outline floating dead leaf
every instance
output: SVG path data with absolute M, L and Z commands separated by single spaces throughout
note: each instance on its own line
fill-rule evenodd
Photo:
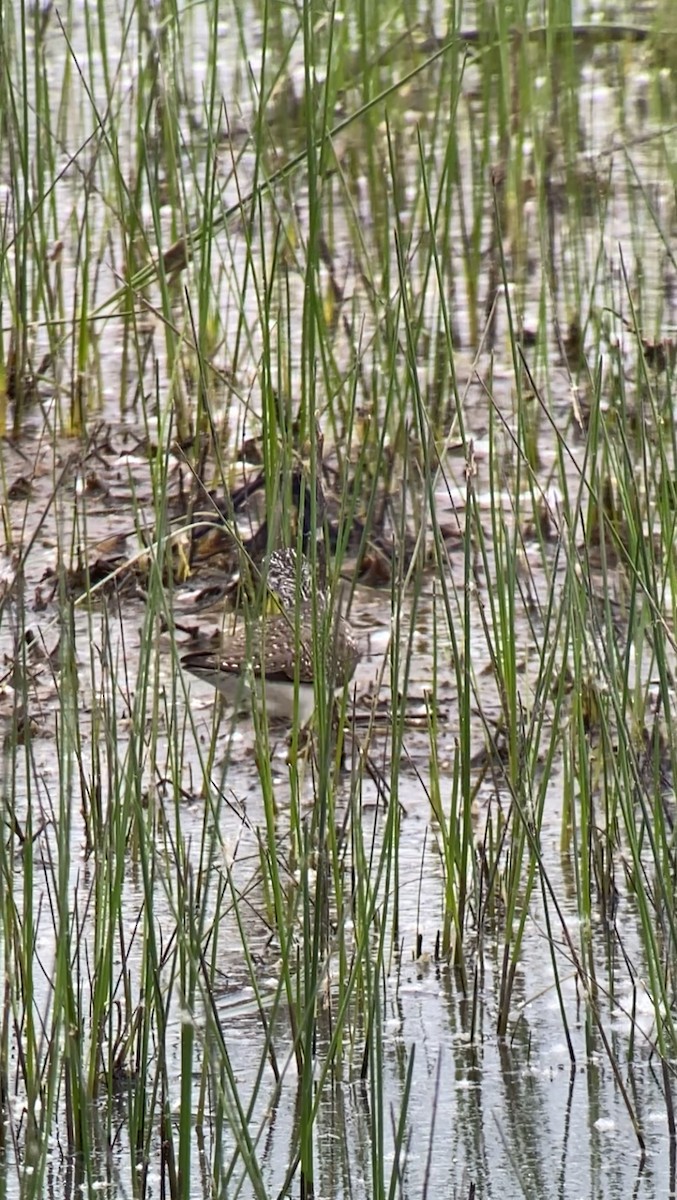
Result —
M 187 264 L 191 255 L 185 238 L 181 237 L 166 251 L 163 260 L 164 270 L 169 274 L 183 270 Z
M 110 493 L 109 489 L 102 479 L 98 472 L 90 470 L 85 477 L 85 490 L 88 495 L 97 495 L 103 497 L 108 497 Z
M 359 564 L 358 576 L 361 582 L 368 586 L 379 587 L 389 585 L 392 577 L 392 565 L 385 556 L 374 548 L 370 548 L 363 554 Z
M 655 342 L 645 338 L 641 338 L 641 344 L 646 363 L 660 374 L 668 368 L 673 369 L 677 358 L 677 343 L 672 339 L 662 339 Z
M 33 479 L 26 476 L 18 476 L 10 486 L 7 493 L 9 500 L 25 500 L 31 495 Z
M 577 317 L 573 317 L 570 321 L 565 335 L 562 341 L 562 348 L 567 364 L 572 372 L 577 373 L 585 365 L 583 333 L 580 321 Z

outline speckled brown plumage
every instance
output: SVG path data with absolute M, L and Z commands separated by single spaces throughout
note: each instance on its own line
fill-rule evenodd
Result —
M 313 709 L 315 670 L 313 647 L 313 575 L 308 559 L 302 558 L 299 565 L 294 549 L 284 549 L 271 555 L 266 574 L 267 590 L 281 610 L 264 616 L 258 622 L 239 626 L 225 639 L 220 652 L 193 652 L 182 657 L 182 664 L 185 669 L 210 683 L 232 703 L 238 704 L 254 692 L 259 706 L 270 716 L 288 718 L 293 715 L 295 686 L 298 680 L 298 713 L 301 720 L 307 719 Z M 351 679 L 360 656 L 349 623 L 339 615 L 326 635 L 325 674 L 331 690 L 341 689 Z M 326 595 L 318 588 L 314 603 L 318 628 L 317 637 L 322 638 L 321 626 L 326 614 Z

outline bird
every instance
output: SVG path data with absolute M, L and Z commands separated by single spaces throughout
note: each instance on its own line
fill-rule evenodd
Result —
M 297 721 L 303 727 L 311 718 L 315 703 L 315 680 L 318 673 L 316 655 L 321 644 L 324 648 L 324 677 L 332 694 L 344 687 L 353 676 L 360 655 L 349 622 L 339 613 L 327 620 L 329 600 L 323 584 L 308 558 L 290 546 L 270 553 L 265 574 L 266 608 L 257 621 L 239 624 L 218 652 L 202 651 L 188 653 L 180 659 L 183 669 L 210 683 L 230 703 L 239 709 L 245 702 L 252 703 L 270 720 Z
M 266 550 L 271 539 L 271 530 L 268 518 L 264 516 L 251 536 L 241 536 L 236 527 L 247 513 L 250 524 L 253 516 L 254 498 L 266 488 L 266 475 L 262 470 L 255 479 L 248 482 L 226 498 L 220 498 L 207 492 L 209 507 L 203 511 L 195 507 L 191 514 L 191 540 L 189 554 L 190 564 L 193 569 L 203 569 L 206 564 L 221 570 L 225 576 L 240 575 L 243 564 L 258 571 L 264 563 Z M 288 488 L 292 539 L 298 534 L 301 540 L 303 555 L 307 555 L 312 541 L 316 541 L 318 529 L 322 527 L 326 509 L 324 492 L 319 475 L 313 480 L 304 466 L 296 464 L 292 471 Z M 279 497 L 288 498 L 282 477 L 279 486 Z M 315 490 L 315 507 L 311 501 L 311 490 Z

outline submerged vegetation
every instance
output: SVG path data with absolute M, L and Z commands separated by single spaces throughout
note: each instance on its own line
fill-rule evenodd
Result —
M 600 6 L 568 3 L 292 5 L 19 5 L 0 0 L 0 494 L 4 534 L 0 611 L 4 658 L 0 948 L 4 986 L 0 1040 L 0 1195 L 31 1197 L 54 1191 L 150 1196 L 409 1195 L 674 1195 L 677 932 L 674 783 L 676 442 L 673 397 L 677 340 L 675 41 L 671 4 L 619 5 L 612 24 Z M 348 612 L 362 654 L 354 680 L 335 704 L 326 671 L 318 666 L 312 727 L 280 731 L 262 715 L 222 711 L 209 689 L 180 671 L 185 648 L 226 645 L 234 610 L 240 627 L 261 620 L 259 578 L 272 548 L 304 547 L 319 580 L 325 560 L 332 610 Z M 331 616 L 316 604 L 311 628 L 315 663 L 330 662 Z

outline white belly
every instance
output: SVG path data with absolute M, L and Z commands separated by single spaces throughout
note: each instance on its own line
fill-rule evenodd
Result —
M 257 677 L 220 672 L 211 677 L 210 682 L 228 702 L 239 710 L 243 708 L 252 708 L 252 689 L 248 681 L 253 678 L 257 709 L 269 719 L 293 722 L 295 715 L 300 725 L 304 725 L 311 717 L 314 709 L 314 685 L 306 683 L 299 683 L 296 689 L 291 681 L 285 682 Z

